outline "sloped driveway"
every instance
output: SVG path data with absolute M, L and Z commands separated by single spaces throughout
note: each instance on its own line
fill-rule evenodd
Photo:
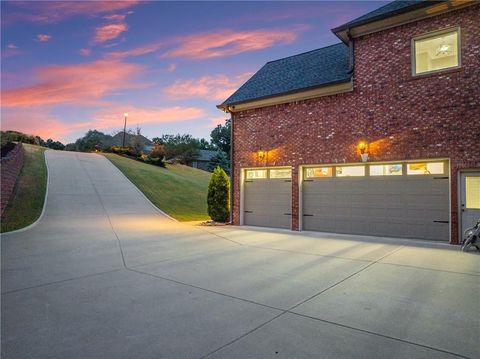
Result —
M 195 227 L 174 222 L 157 211 L 129 181 L 103 156 L 86 154 L 48 151 L 49 187 L 44 217 L 32 229 L 2 236 L 2 358 L 398 358 L 430 358 L 479 357 L 478 334 L 480 330 L 478 305 L 480 296 L 480 257 L 474 253 L 464 254 L 449 246 L 401 240 L 228 227 Z

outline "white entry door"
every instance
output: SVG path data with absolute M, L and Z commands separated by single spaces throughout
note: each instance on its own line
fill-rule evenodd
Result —
M 461 174 L 461 213 L 462 237 L 464 231 L 468 228 L 473 226 L 476 220 L 480 219 L 480 172 L 465 172 Z

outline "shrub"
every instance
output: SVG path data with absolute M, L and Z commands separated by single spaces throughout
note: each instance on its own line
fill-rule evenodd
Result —
M 155 165 L 162 167 L 165 167 L 165 165 L 161 158 L 151 157 L 150 155 L 146 156 L 144 154 L 141 158 L 145 163 Z
M 208 208 L 208 213 L 212 220 L 219 222 L 225 222 L 229 219 L 230 209 L 230 185 L 228 176 L 222 168 L 218 167 L 213 172 L 209 184 L 207 200 Z
M 149 157 L 156 158 L 163 160 L 165 156 L 165 146 L 162 144 L 156 143 L 153 148 L 151 152 L 149 153 Z
M 133 156 L 134 157 L 137 155 L 135 150 L 131 147 L 112 146 L 111 148 L 111 152 L 121 155 Z
M 15 143 L 7 141 L 4 141 L 2 137 L 1 146 L 1 157 L 6 157 L 10 151 L 14 149 L 15 147 Z

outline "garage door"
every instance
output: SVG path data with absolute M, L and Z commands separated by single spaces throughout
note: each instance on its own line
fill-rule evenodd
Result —
M 243 223 L 247 225 L 273 227 L 291 229 L 291 169 L 262 169 L 258 170 L 245 170 L 243 210 L 244 208 L 244 219 Z
M 449 241 L 449 183 L 447 162 L 442 161 L 432 162 L 399 163 L 320 167 L 304 169 L 303 191 L 303 229 L 318 231 L 425 239 Z

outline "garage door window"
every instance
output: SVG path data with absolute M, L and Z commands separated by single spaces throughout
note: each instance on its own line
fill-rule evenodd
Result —
M 307 178 L 313 178 L 332 177 L 333 175 L 333 168 L 331 167 L 319 167 L 315 168 L 307 168 L 305 172 L 306 179 Z
M 249 179 L 266 179 L 267 177 L 267 170 L 247 170 L 246 173 L 246 178 Z
M 385 165 L 371 165 L 370 168 L 370 175 L 373 176 L 383 176 L 398 175 L 402 175 L 402 164 L 387 164 Z
M 365 176 L 365 166 L 339 166 L 337 167 L 336 168 L 336 176 L 339 177 L 352 177 Z
M 291 177 L 291 169 L 272 169 L 268 172 L 270 172 L 270 176 L 268 176 L 272 179 L 290 179 Z
M 442 162 L 424 162 L 422 163 L 411 163 L 407 164 L 407 174 L 410 175 L 422 175 L 439 174 L 443 174 L 444 172 L 444 163 Z

